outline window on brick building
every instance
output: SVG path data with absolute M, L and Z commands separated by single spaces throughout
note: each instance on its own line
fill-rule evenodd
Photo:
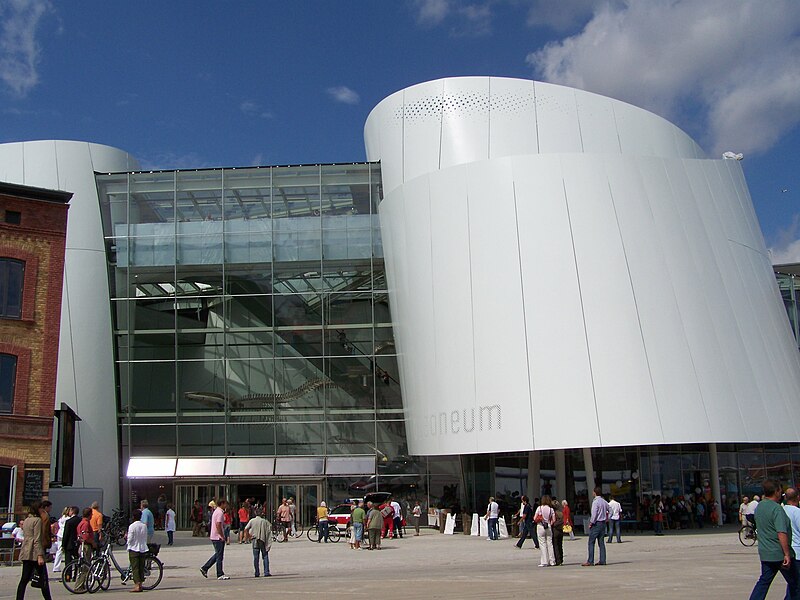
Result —
M 19 319 L 22 313 L 22 296 L 25 264 L 23 261 L 7 258 L 0 258 L 0 317 Z
M 17 359 L 15 355 L 0 353 L 0 413 L 12 413 L 13 411 L 15 384 L 16 377 Z

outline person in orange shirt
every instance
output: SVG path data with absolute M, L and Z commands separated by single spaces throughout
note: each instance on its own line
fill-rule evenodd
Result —
M 250 518 L 250 513 L 249 506 L 245 502 L 241 503 L 238 511 L 239 523 L 239 543 L 242 544 L 249 541 L 249 535 L 245 528 Z
M 103 522 L 103 516 L 99 509 L 99 503 L 96 501 L 92 503 L 91 508 L 92 514 L 90 520 L 90 524 L 94 533 L 95 547 L 99 549 L 100 545 Z

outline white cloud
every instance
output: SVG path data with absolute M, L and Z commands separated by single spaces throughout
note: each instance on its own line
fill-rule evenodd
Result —
M 462 36 L 477 36 L 489 34 L 492 29 L 492 13 L 491 6 L 492 0 L 488 0 L 482 4 L 465 4 L 456 0 L 416 0 L 413 5 L 417 13 L 416 18 L 418 24 L 424 27 L 433 27 L 443 24 L 446 20 L 451 26 L 450 35 L 457 37 Z
M 0 0 L 0 62 L 0 80 L 8 86 L 14 94 L 22 98 L 40 81 L 37 69 L 40 49 L 36 37 L 38 27 L 42 17 L 52 10 L 52 6 L 48 0 Z
M 800 13 L 794 0 L 702 0 L 682 0 L 647 2 L 628 1 L 600 5 L 581 32 L 529 54 L 527 60 L 541 78 L 618 98 L 659 113 L 691 129 L 708 131 L 704 141 L 713 156 L 727 150 L 746 153 L 766 151 L 787 131 L 800 122 Z
M 331 87 L 326 90 L 329 95 L 337 102 L 353 105 L 360 103 L 360 97 L 358 93 L 346 86 L 337 86 L 335 87 Z
M 795 214 L 790 225 L 786 228 L 778 231 L 777 238 L 775 245 L 769 248 L 769 252 L 771 259 L 773 265 L 791 264 L 800 263 L 800 240 L 797 239 L 800 232 L 800 214 Z
M 450 11 L 450 4 L 449 0 L 416 0 L 414 3 L 417 13 L 417 22 L 422 25 L 427 26 L 434 26 L 440 24 L 448 15 Z
M 239 104 L 240 111 L 246 115 L 252 117 L 256 117 L 264 119 L 268 119 L 273 118 L 273 114 L 269 111 L 263 110 L 259 104 L 250 100 L 244 100 Z

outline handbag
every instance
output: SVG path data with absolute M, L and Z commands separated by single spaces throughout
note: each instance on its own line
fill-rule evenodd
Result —
M 562 528 L 562 529 L 564 533 L 571 533 L 573 530 L 572 525 L 565 523 L 564 524 Z
M 33 575 L 30 581 L 31 587 L 40 589 L 44 587 L 44 583 L 43 579 L 46 581 L 46 575 L 42 578 L 38 569 Z

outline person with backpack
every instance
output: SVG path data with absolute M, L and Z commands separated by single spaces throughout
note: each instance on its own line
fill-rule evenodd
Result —
M 269 562 L 269 552 L 271 548 L 272 537 L 271 532 L 272 527 L 270 522 L 266 519 L 262 517 L 259 510 L 256 515 L 248 520 L 244 528 L 246 533 L 252 541 L 254 572 L 254 577 L 260 577 L 259 558 L 263 563 L 263 576 L 267 577 L 271 576 Z

